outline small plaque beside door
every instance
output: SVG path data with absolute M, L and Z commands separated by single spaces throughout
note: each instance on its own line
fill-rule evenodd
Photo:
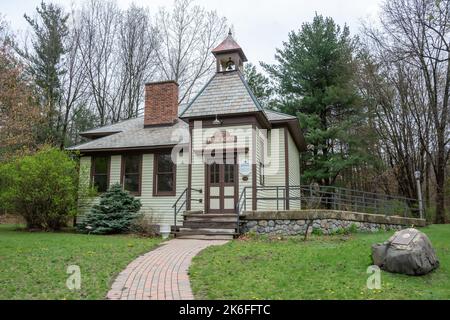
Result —
M 251 172 L 251 168 L 250 164 L 248 160 L 245 160 L 239 164 L 239 173 L 245 177 L 247 177 L 249 176 Z

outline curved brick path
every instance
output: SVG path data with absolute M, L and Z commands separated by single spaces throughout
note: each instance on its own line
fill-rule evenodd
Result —
M 195 255 L 208 246 L 225 244 L 228 241 L 217 240 L 174 239 L 164 243 L 159 247 L 139 257 L 129 264 L 117 277 L 107 295 L 107 299 L 116 300 L 171 300 L 194 299 L 190 286 L 188 274 L 188 269 L 192 259 Z

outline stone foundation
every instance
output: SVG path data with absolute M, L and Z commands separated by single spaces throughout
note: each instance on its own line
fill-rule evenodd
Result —
M 253 232 L 258 234 L 277 235 L 304 235 L 308 224 L 310 224 L 309 232 L 313 232 L 327 235 L 341 233 L 345 231 L 372 232 L 394 230 L 400 230 L 406 227 L 417 226 L 426 226 L 425 220 L 421 219 L 397 217 L 339 211 L 329 210 L 297 210 L 293 211 L 247 212 L 241 218 L 241 233 Z

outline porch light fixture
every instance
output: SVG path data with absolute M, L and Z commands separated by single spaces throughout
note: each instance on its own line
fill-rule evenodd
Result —
M 213 122 L 213 125 L 221 125 L 222 123 L 222 121 L 218 119 L 217 115 L 216 113 L 216 118 Z

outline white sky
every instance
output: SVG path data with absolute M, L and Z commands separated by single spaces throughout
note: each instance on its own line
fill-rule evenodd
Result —
M 214 9 L 221 15 L 227 17 L 229 24 L 234 25 L 235 37 L 243 49 L 249 61 L 257 65 L 259 61 L 274 63 L 275 49 L 281 47 L 283 41 L 287 40 L 289 31 L 299 29 L 302 23 L 312 21 L 316 12 L 325 16 L 331 16 L 339 25 L 348 24 L 352 34 L 358 34 L 361 22 L 368 19 L 375 20 L 382 0 L 220 0 L 195 0 L 196 3 L 208 9 Z M 41 0 L 0 0 L 0 15 L 4 16 L 14 31 L 23 30 L 28 26 L 23 16 L 24 14 L 33 15 Z M 144 6 L 148 6 L 152 12 L 156 12 L 159 6 L 172 6 L 173 0 L 116 0 L 120 7 L 125 8 L 132 2 Z M 79 2 L 74 0 L 53 0 L 54 3 L 58 3 L 69 8 L 72 2 Z

